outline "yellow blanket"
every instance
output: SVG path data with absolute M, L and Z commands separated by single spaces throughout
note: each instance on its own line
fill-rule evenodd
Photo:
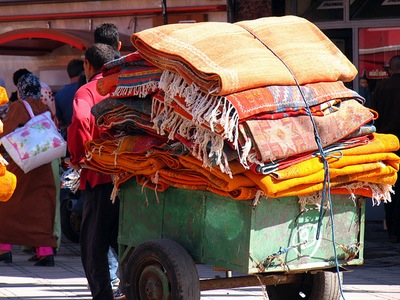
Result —
M 349 81 L 353 80 L 357 73 L 356 68 L 336 46 L 313 24 L 304 18 L 293 16 L 282 17 L 269 17 L 235 23 L 207 22 L 188 24 L 173 24 L 160 26 L 134 33 L 131 37 L 132 43 L 144 58 L 161 69 L 178 73 L 188 84 L 195 83 L 200 87 L 202 91 L 216 95 L 226 95 L 236 92 L 268 85 L 295 85 L 293 77 L 284 64 L 285 63 L 294 74 L 300 84 L 316 82 Z
M 237 200 L 254 200 L 259 189 L 251 180 L 240 174 L 235 175 L 231 178 L 227 175 L 223 173 L 217 168 L 210 169 L 201 167 L 202 162 L 190 156 L 181 156 L 179 159 L 183 167 L 183 168 L 177 170 L 165 169 L 160 170 L 152 177 L 152 182 L 158 184 L 162 183 L 173 187 L 194 190 L 203 190 L 210 191 L 216 194 L 228 197 Z
M 5 104 L 9 101 L 7 93 L 5 88 L 0 86 L 0 106 Z
M 339 186 L 347 183 L 356 182 L 363 182 L 393 185 L 397 179 L 397 172 L 399 169 L 400 158 L 395 154 L 390 152 L 399 150 L 399 142 L 396 136 L 388 134 L 374 134 L 374 139 L 369 144 L 347 149 L 341 151 L 341 157 L 328 157 L 328 163 L 329 167 L 330 183 L 332 187 Z M 321 158 L 312 158 L 275 172 L 269 176 L 260 175 L 249 171 L 244 174 L 254 181 L 264 192 L 268 197 L 278 197 L 300 195 L 304 195 L 322 190 L 323 186 L 325 172 Z
M 0 153 L 0 202 L 5 202 L 9 200 L 13 194 L 16 187 L 17 179 L 15 175 L 6 169 L 7 162 Z M 9 101 L 7 93 L 5 88 L 0 86 L 0 106 L 5 104 Z M 0 133 L 4 132 L 3 131 L 3 124 L 0 119 Z
M 9 200 L 13 194 L 16 187 L 17 180 L 15 175 L 12 173 L 6 170 L 4 175 L 0 177 L 0 200 L 1 202 L 5 202 Z
M 317 157 L 306 160 L 268 175 L 257 174 L 245 169 L 238 161 L 230 161 L 231 177 L 221 171 L 218 167 L 204 168 L 201 161 L 191 156 L 174 156 L 167 151 L 149 149 L 142 153 L 132 153 L 132 147 L 136 137 L 130 137 L 119 140 L 93 141 L 87 143 L 87 150 L 90 154 L 85 162 L 89 167 L 104 173 L 115 175 L 114 182 L 117 188 L 120 183 L 133 176 L 140 176 L 141 181 L 148 182 L 152 186 L 164 190 L 169 186 L 198 190 L 206 190 L 238 200 L 245 200 L 254 199 L 261 189 L 267 197 L 301 196 L 323 190 L 325 171 L 321 159 Z M 340 157 L 332 156 L 328 158 L 330 181 L 330 186 L 340 188 L 351 183 L 364 183 L 359 190 L 366 194 L 372 194 L 371 186 L 391 186 L 396 182 L 400 159 L 397 155 L 391 152 L 399 149 L 399 142 L 396 136 L 388 134 L 376 134 L 369 144 L 343 150 L 339 153 Z M 337 192 L 343 192 L 339 188 Z

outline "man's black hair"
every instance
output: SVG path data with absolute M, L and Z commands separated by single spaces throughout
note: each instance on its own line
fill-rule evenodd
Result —
M 94 43 L 101 43 L 106 44 L 111 46 L 115 49 L 114 50 L 118 51 L 119 41 L 119 34 L 118 29 L 115 24 L 109 23 L 103 23 L 95 29 L 94 34 Z
M 400 73 L 400 55 L 395 55 L 390 59 L 389 66 L 391 74 L 396 73 Z
M 27 74 L 31 74 L 31 72 L 25 68 L 21 69 L 19 69 L 13 73 L 13 82 L 16 87 L 18 82 L 18 81 L 23 75 Z
M 83 68 L 84 63 L 83 60 L 79 59 L 73 59 L 68 63 L 67 67 L 67 71 L 69 78 L 73 78 L 78 76 L 81 75 L 84 70 L 84 66 Z
M 114 59 L 114 49 L 109 45 L 104 44 L 100 43 L 96 43 L 89 47 L 85 52 L 85 58 L 93 67 L 96 71 L 100 71 L 103 65 L 108 62 Z

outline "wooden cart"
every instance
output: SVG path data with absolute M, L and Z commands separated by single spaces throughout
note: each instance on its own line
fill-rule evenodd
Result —
M 200 299 L 200 291 L 225 288 L 260 285 L 265 285 L 270 300 L 283 299 L 296 299 L 331 300 L 340 298 L 339 277 L 336 271 L 346 265 L 361 265 L 363 261 L 363 248 L 365 201 L 361 198 L 355 202 L 350 199 L 349 195 L 332 195 L 333 224 L 328 209 L 324 215 L 320 228 L 319 238 L 316 239 L 318 227 L 319 211 L 313 206 L 307 207 L 301 214 L 297 196 L 273 199 L 262 198 L 256 206 L 250 201 L 238 201 L 207 192 L 170 188 L 163 192 L 158 192 L 141 186 L 132 180 L 124 184 L 120 194 L 121 204 L 119 237 L 122 283 L 121 287 L 128 299 L 143 300 L 153 299 L 190 300 Z M 199 280 L 196 264 L 204 264 L 244 274 L 240 276 Z M 335 244 L 331 241 L 334 236 Z

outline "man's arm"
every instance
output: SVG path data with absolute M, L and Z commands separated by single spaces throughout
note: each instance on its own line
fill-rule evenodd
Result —
M 73 102 L 73 114 L 72 121 L 70 125 L 67 130 L 68 136 L 68 150 L 70 154 L 70 165 L 75 169 L 80 169 L 79 164 L 83 163 L 85 156 L 85 142 L 92 139 L 92 133 L 90 124 L 91 114 L 91 105 L 81 95 L 77 94 Z

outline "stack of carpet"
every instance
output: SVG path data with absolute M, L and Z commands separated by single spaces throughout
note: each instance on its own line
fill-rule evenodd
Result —
M 7 170 L 8 163 L 0 153 L 0 201 L 5 202 L 9 200 L 13 194 L 16 187 L 16 176 L 12 173 Z M 0 106 L 7 104 L 9 100 L 5 88 L 0 86 Z M 0 118 L 0 133 L 4 132 L 3 131 L 3 124 Z M 1 142 L 0 145 L 1 147 Z
M 354 79 L 357 73 L 356 69 L 342 53 L 315 25 L 300 17 L 287 16 L 264 18 L 231 24 L 208 22 L 203 23 L 166 25 L 146 30 L 132 35 L 131 40 L 137 51 L 107 64 L 103 67 L 104 78 L 98 82 L 98 92 L 111 96 L 94 107 L 92 112 L 103 131 L 102 140 L 88 141 L 86 164 L 92 168 L 113 175 L 116 189 L 129 178 L 136 177 L 137 182 L 161 192 L 171 186 L 189 189 L 206 190 L 238 200 L 254 200 L 263 195 L 268 197 L 301 196 L 318 199 L 318 193 L 329 187 L 331 193 L 360 195 L 372 198 L 374 203 L 390 200 L 392 185 L 396 182 L 400 159 L 393 152 L 399 150 L 399 141 L 394 135 L 376 134 L 373 121 L 377 116 L 363 105 L 364 99 L 343 84 Z

